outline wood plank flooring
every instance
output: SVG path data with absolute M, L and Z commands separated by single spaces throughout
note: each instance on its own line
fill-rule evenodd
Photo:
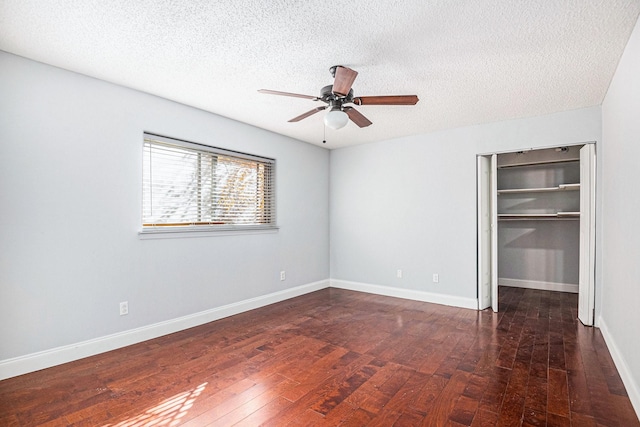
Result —
M 176 426 L 422 426 L 640 426 L 599 330 L 585 327 L 576 320 L 578 295 L 513 288 L 500 288 L 501 313 L 469 310 L 335 289 L 324 290 L 129 347 L 0 382 L 0 426 Z

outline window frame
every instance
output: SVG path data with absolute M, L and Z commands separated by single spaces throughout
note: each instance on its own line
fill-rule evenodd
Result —
M 142 169 L 141 195 L 140 228 L 138 234 L 142 239 L 153 238 L 199 237 L 243 234 L 254 234 L 273 233 L 278 231 L 276 206 L 276 160 L 272 158 L 226 149 L 156 134 L 144 131 L 143 136 L 141 169 Z M 267 202 L 271 213 L 269 223 L 251 224 L 200 224 L 192 223 L 181 225 L 171 225 L 160 223 L 153 225 L 145 225 L 144 221 L 145 197 L 145 164 L 145 151 L 148 142 L 174 146 L 197 152 L 201 152 L 244 160 L 252 161 L 264 164 L 269 164 L 268 179 L 270 186 Z

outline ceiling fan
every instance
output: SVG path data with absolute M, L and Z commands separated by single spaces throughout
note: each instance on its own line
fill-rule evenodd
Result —
M 366 105 L 415 105 L 419 100 L 417 95 L 368 96 L 354 97 L 352 86 L 358 73 L 354 70 L 337 64 L 329 69 L 334 79 L 334 83 L 322 88 L 318 97 L 314 96 L 293 93 L 262 89 L 257 92 L 268 94 L 304 98 L 324 102 L 326 105 L 315 108 L 289 120 L 289 122 L 297 122 L 325 109 L 329 109 L 324 119 L 325 124 L 332 129 L 339 129 L 345 126 L 350 119 L 358 126 L 362 128 L 370 125 L 373 123 L 354 108 L 345 104 Z

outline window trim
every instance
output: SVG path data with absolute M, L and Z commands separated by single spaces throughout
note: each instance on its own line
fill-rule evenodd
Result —
M 143 132 L 142 151 L 148 139 L 166 144 L 183 147 L 189 149 L 208 152 L 223 156 L 228 156 L 264 163 L 271 163 L 271 178 L 274 187 L 271 191 L 271 199 L 274 223 L 270 224 L 259 224 L 239 225 L 227 224 L 223 226 L 217 225 L 204 225 L 208 223 L 195 225 L 191 224 L 179 225 L 158 224 L 154 225 L 144 225 L 142 221 L 143 217 L 140 218 L 138 235 L 140 239 L 150 239 L 194 237 L 223 236 L 245 234 L 261 234 L 274 233 L 278 231 L 276 208 L 276 193 L 275 184 L 276 178 L 275 159 L 217 147 L 156 134 L 149 132 Z M 141 201 L 143 204 L 143 195 L 141 191 Z
M 138 236 L 140 240 L 166 239 L 175 238 L 185 238 L 204 237 L 221 236 L 244 235 L 252 235 L 278 233 L 280 226 L 268 226 L 262 227 L 237 229 L 233 230 L 228 228 L 222 229 L 207 228 L 206 226 L 190 227 L 191 226 L 178 227 L 181 229 L 176 229 L 168 227 L 156 227 L 147 227 L 147 229 L 142 229 L 138 231 Z

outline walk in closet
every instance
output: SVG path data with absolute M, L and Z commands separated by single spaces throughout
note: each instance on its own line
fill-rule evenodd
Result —
M 579 318 L 584 324 L 593 325 L 595 237 L 594 217 L 595 203 L 595 148 L 594 143 L 478 156 L 478 292 L 480 309 L 491 307 L 498 312 L 498 286 L 507 286 L 579 293 Z

